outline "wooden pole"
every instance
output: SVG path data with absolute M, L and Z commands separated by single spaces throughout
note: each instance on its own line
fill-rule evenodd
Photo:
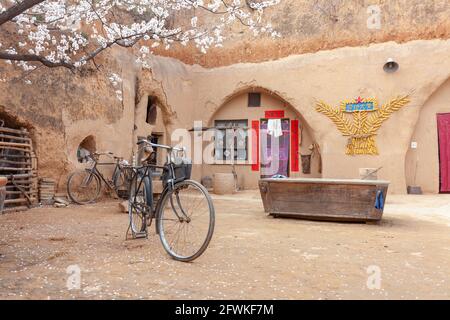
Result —
M 9 146 L 5 146 L 0 148 L 3 149 L 13 150 L 20 151 L 26 153 L 30 153 L 31 151 L 32 150 L 17 147 Z M 1 147 L 1 142 L 0 141 L 0 145 Z
M 8 213 L 20 211 L 24 211 L 29 209 L 29 207 L 27 206 L 13 206 L 15 207 L 11 207 L 5 208 L 3 209 L 3 213 Z
M 31 148 L 31 144 L 27 143 L 23 143 L 9 142 L 0 141 L 0 146 L 8 146 L 22 148 L 27 148 L 25 149 Z
M 34 159 L 29 155 L 23 155 L 11 154 L 13 155 L 7 154 L 2 154 L 1 151 L 3 151 L 4 148 L 0 148 L 0 157 L 6 157 L 11 160 L 12 159 Z M 22 151 L 24 150 L 19 150 Z
M 29 202 L 28 199 L 24 198 L 17 198 L 15 199 L 7 199 L 3 202 L 6 204 L 22 203 L 26 203 Z
M 0 159 L 0 163 L 5 163 L 9 164 L 18 165 L 30 166 L 32 165 L 31 161 L 16 161 L 12 160 Z
M 30 171 L 33 169 L 29 168 L 23 168 L 7 167 L 0 167 L 0 171 Z
M 18 141 L 25 141 L 30 143 L 31 145 L 31 139 L 27 137 L 15 136 L 14 135 L 2 134 L 0 132 L 0 139 L 6 139 Z
M 9 133 L 20 135 L 28 135 L 28 131 L 25 129 L 13 129 L 4 127 L 0 127 L 0 132 L 4 132 Z

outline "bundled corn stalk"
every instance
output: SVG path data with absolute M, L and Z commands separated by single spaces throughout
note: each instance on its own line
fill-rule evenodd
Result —
M 37 204 L 38 203 L 37 180 L 37 160 L 33 150 L 32 143 L 29 132 L 25 129 L 13 129 L 0 126 L 0 176 L 7 177 L 6 192 L 6 196 L 3 205 L 3 212 L 25 210 Z

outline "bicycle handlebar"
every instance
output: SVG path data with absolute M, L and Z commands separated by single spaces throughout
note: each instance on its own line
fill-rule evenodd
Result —
M 113 154 L 113 152 L 107 151 L 105 152 L 95 152 L 92 154 L 97 155 L 103 155 L 112 156 Z
M 113 154 L 115 153 L 108 151 L 104 151 L 106 152 L 93 152 L 93 153 L 89 155 L 89 157 L 94 158 L 98 158 L 103 155 L 107 156 L 116 160 L 123 160 L 123 158 L 122 157 L 118 157 Z
M 151 146 L 156 148 L 160 148 L 165 149 L 170 151 L 174 150 L 175 151 L 185 151 L 185 149 L 183 148 L 173 147 L 165 145 L 157 144 L 151 142 L 145 139 L 142 139 L 137 142 L 138 146 L 139 145 L 143 143 L 145 143 Z

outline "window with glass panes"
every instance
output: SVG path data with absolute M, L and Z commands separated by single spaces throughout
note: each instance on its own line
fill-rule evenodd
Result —
M 248 136 L 247 132 L 248 128 L 248 120 L 215 120 L 215 126 L 216 130 L 215 137 L 215 160 L 248 160 Z

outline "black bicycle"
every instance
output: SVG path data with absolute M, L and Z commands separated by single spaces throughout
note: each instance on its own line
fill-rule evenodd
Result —
M 88 156 L 90 165 L 90 167 L 83 170 L 77 170 L 70 175 L 67 182 L 67 189 L 69 197 L 72 201 L 78 204 L 86 204 L 94 202 L 100 195 L 102 181 L 110 191 L 114 193 L 118 198 L 129 198 L 129 184 L 133 175 L 132 168 L 123 158 L 114 156 L 112 152 L 97 152 Z M 111 180 L 106 179 L 102 173 L 97 168 L 98 165 L 114 165 L 114 169 L 112 175 Z M 99 159 L 102 154 L 114 159 L 114 162 L 99 162 Z
M 215 223 L 215 212 L 212 200 L 207 190 L 199 183 L 190 179 L 192 164 L 187 159 L 183 158 L 184 149 L 151 143 L 144 139 L 139 141 L 138 145 L 144 145 L 144 152 L 147 157 L 142 166 L 135 167 L 134 174 L 130 184 L 129 211 L 129 227 L 134 238 L 148 237 L 148 229 L 155 217 L 156 221 L 156 232 L 159 236 L 164 248 L 169 255 L 176 260 L 187 262 L 198 258 L 206 249 L 212 237 Z M 153 148 L 167 149 L 167 162 L 162 166 L 149 163 L 153 152 Z M 159 175 L 163 183 L 163 190 L 158 200 L 154 201 L 152 189 L 152 178 Z

